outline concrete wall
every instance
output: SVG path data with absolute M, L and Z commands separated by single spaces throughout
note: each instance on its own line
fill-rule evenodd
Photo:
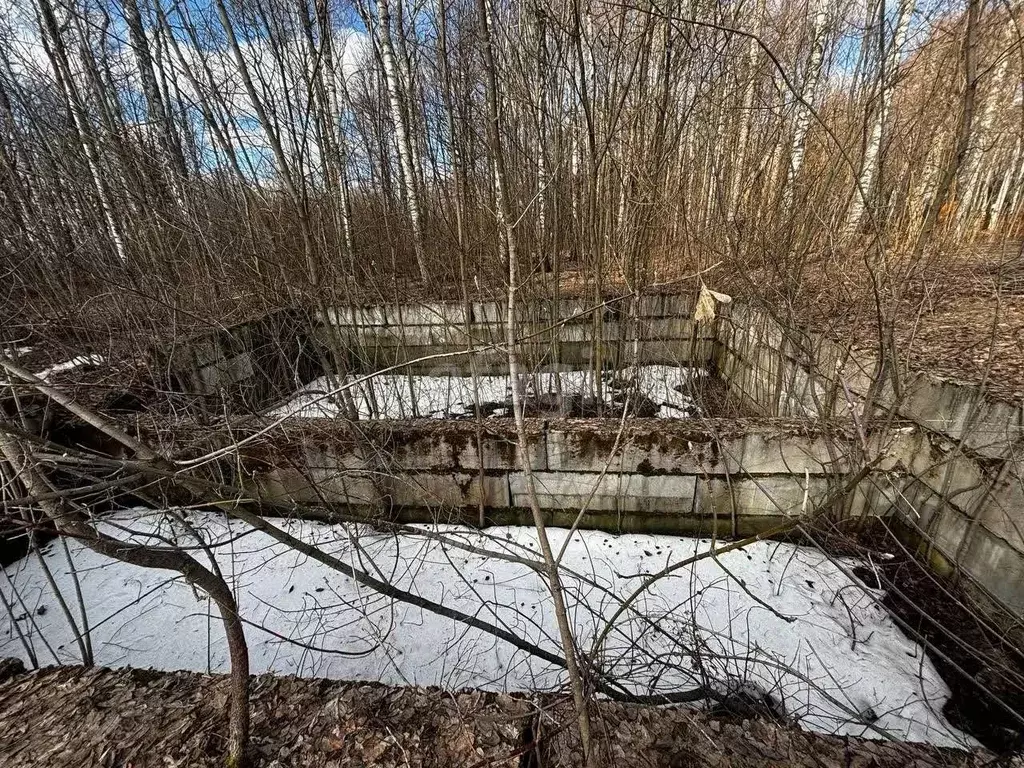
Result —
M 342 308 L 325 312 L 281 310 L 235 326 L 189 338 L 152 352 L 150 366 L 163 388 L 204 397 L 226 396 L 257 408 L 283 398 L 322 373 L 326 364 L 336 371 L 370 372 L 401 363 L 410 363 L 403 371 L 441 375 L 470 373 L 470 356 L 478 373 L 507 373 L 505 307 L 501 302 L 400 304 Z M 697 326 L 690 320 L 690 302 L 681 296 L 645 296 L 636 301 L 614 301 L 594 312 L 592 304 L 579 299 L 541 300 L 524 303 L 520 316 L 521 359 L 527 368 L 589 367 L 599 361 L 604 369 L 613 369 L 629 364 L 689 364 L 706 366 L 714 359 L 717 344 L 714 324 Z
M 919 375 L 903 380 L 900 398 L 887 385 L 879 388 L 874 403 L 914 427 L 898 440 L 902 448 L 883 447 L 893 466 L 875 473 L 848 500 L 848 514 L 898 514 L 916 535 L 937 567 L 963 571 L 995 598 L 1024 615 L 1024 467 L 1016 452 L 1024 443 L 1023 404 L 993 401 L 979 388 Z M 861 411 L 875 373 L 873 356 L 782 325 L 764 311 L 738 301 L 714 323 L 695 327 L 687 298 L 651 295 L 589 312 L 588 302 L 572 299 L 523 303 L 520 329 L 526 366 L 593 365 L 598 355 L 606 369 L 626 363 L 713 364 L 732 397 L 749 412 L 810 424 L 823 417 L 846 424 Z M 569 521 L 593 490 L 588 522 L 613 529 L 704 531 L 716 515 L 729 521 L 722 531 L 742 533 L 792 512 L 803 500 L 819 498 L 836 472 L 804 438 L 769 439 L 773 422 L 745 424 L 743 435 L 707 441 L 685 439 L 660 421 L 668 453 L 679 463 L 674 469 L 661 466 L 661 443 L 646 438 L 625 449 L 623 461 L 604 476 L 579 446 L 602 428 L 588 421 L 553 426 L 536 438 L 534 458 L 542 504 L 558 523 Z M 159 352 L 153 369 L 170 372 L 177 388 L 209 398 L 220 391 L 249 404 L 269 404 L 320 373 L 318 354 L 340 369 L 365 371 L 429 356 L 504 344 L 504 306 L 498 302 L 404 304 L 340 309 L 319 315 L 284 311 Z M 512 459 L 500 460 L 511 438 L 489 421 L 482 458 L 462 464 L 420 463 L 438 453 L 421 442 L 442 440 L 434 432 L 414 440 L 415 450 L 395 443 L 396 478 L 375 477 L 368 465 L 349 466 L 353 455 L 317 457 L 307 445 L 296 468 L 283 466 L 259 473 L 259 483 L 277 495 L 313 501 L 317 489 L 333 503 L 351 503 L 374 509 L 450 508 L 469 515 L 481 501 L 496 519 L 523 521 L 523 486 Z M 411 365 L 413 372 L 466 373 L 469 355 L 454 355 Z M 502 372 L 508 367 L 503 350 L 486 349 L 474 354 L 478 372 Z M 753 447 L 760 439 L 781 459 L 760 472 Z M 689 453 L 688 443 L 718 445 L 718 463 L 707 454 Z M 792 457 L 813 454 L 817 470 Z M 412 441 L 412 426 L 394 426 L 395 431 Z M 466 426 L 454 425 L 452 434 L 463 440 Z M 745 458 L 727 470 L 729 454 Z M 295 473 L 311 473 L 312 485 Z
M 195 398 L 200 402 L 207 399 L 216 401 L 219 408 L 222 396 L 228 403 L 237 402 L 249 408 L 261 408 L 285 397 L 323 373 L 323 365 L 319 349 L 315 343 L 304 312 L 280 310 L 256 319 L 214 332 L 188 338 L 178 343 L 153 350 L 149 365 L 155 379 L 164 390 Z
M 991 399 L 982 387 L 941 380 L 925 373 L 903 379 L 899 397 L 889 382 L 877 389 L 875 418 L 890 414 L 917 426 L 915 449 L 907 453 L 909 475 L 894 487 L 893 510 L 905 521 L 937 568 L 967 573 L 982 590 L 1020 614 L 1024 614 L 1024 456 L 1024 405 Z M 719 320 L 717 365 L 731 395 L 749 409 L 767 416 L 814 419 L 826 416 L 848 420 L 853 412 L 861 417 L 869 387 L 876 374 L 873 355 L 855 351 L 819 336 L 788 330 L 766 312 L 740 303 Z
M 716 340 L 714 326 L 703 326 L 694 331 L 689 300 L 681 296 L 661 295 L 614 302 L 594 312 L 592 301 L 575 299 L 525 301 L 519 314 L 520 353 L 527 367 L 567 365 L 586 366 L 600 358 L 604 367 L 614 368 L 630 363 L 706 365 L 714 356 Z M 316 334 L 335 354 L 340 369 L 367 371 L 454 351 L 476 349 L 473 359 L 480 374 L 507 370 L 506 352 L 493 347 L 504 345 L 506 336 L 506 308 L 500 301 L 461 303 L 400 304 L 339 309 L 318 315 Z M 464 355 L 416 363 L 408 369 L 415 373 L 467 373 L 470 359 Z
M 579 510 L 587 508 L 581 524 L 613 531 L 747 535 L 807 511 L 828 497 L 849 467 L 833 438 L 788 420 L 762 420 L 755 424 L 712 420 L 694 424 L 637 419 L 626 426 L 615 452 L 617 425 L 606 420 L 530 421 L 529 463 L 534 473 L 539 505 L 556 525 L 570 525 Z M 491 523 L 530 523 L 528 488 L 512 424 L 488 422 L 478 434 L 476 423 L 429 420 L 366 424 L 357 432 L 338 421 L 302 419 L 288 423 L 288 444 L 272 443 L 246 452 L 243 463 L 252 490 L 272 499 L 354 507 L 367 515 L 411 521 L 444 520 L 478 520 L 480 505 Z M 880 478 L 906 464 L 908 450 L 916 448 L 913 431 L 892 432 L 890 458 L 878 468 Z M 846 513 L 872 513 L 873 485 L 866 483 Z

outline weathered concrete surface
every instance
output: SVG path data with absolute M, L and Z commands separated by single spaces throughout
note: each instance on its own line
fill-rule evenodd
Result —
M 892 484 L 896 509 L 919 534 L 934 562 L 960 569 L 988 594 L 1024 616 L 1024 404 L 990 399 L 984 389 L 919 373 L 904 377 L 898 398 L 889 379 L 876 390 L 874 403 L 879 414 L 888 411 L 919 427 L 915 446 L 904 452 L 910 477 Z M 766 312 L 740 303 L 719 319 L 717 365 L 731 395 L 753 412 L 793 418 L 846 418 L 860 414 L 877 372 L 872 354 L 851 350 L 818 335 L 787 329 Z
M 739 302 L 717 321 L 718 369 L 733 393 L 757 412 L 772 416 L 797 417 L 847 416 L 851 410 L 859 408 L 877 374 L 874 355 L 862 350 L 852 350 L 817 334 L 787 329 L 766 312 Z M 900 393 L 897 398 L 889 381 L 877 390 L 875 403 L 880 408 L 893 409 L 901 418 L 913 422 L 950 439 L 962 442 L 965 448 L 981 456 L 1000 459 L 1024 440 L 1024 403 L 992 400 L 982 387 L 941 380 L 924 372 L 906 376 L 900 383 Z
M 869 482 L 856 488 L 846 506 L 850 515 L 899 513 L 945 562 L 960 567 L 980 586 L 1024 615 L 1024 420 L 1024 404 L 991 400 L 983 389 L 921 374 L 904 378 L 898 399 L 889 383 L 875 389 L 874 405 L 917 427 L 913 435 L 885 433 L 885 440 L 900 439 L 900 447 L 871 445 L 870 455 L 886 455 Z M 525 365 L 594 365 L 598 356 L 607 369 L 626 363 L 713 364 L 732 398 L 750 412 L 813 424 L 858 419 L 877 373 L 872 354 L 850 349 L 819 335 L 785 327 L 767 312 L 737 301 L 711 324 L 693 324 L 689 299 L 665 295 L 611 302 L 597 311 L 580 299 L 526 301 L 519 308 Z M 582 451 L 596 427 L 549 430 L 530 446 L 530 464 L 541 474 L 541 504 L 554 515 L 588 504 L 593 525 L 626 520 L 641 530 L 675 515 L 684 525 L 727 517 L 734 533 L 751 520 L 793 513 L 821 498 L 826 481 L 847 469 L 852 442 L 818 430 L 817 437 L 778 442 L 748 423 L 743 439 L 677 434 L 666 449 L 658 440 L 625 440 L 612 462 L 605 466 L 613 441 L 604 440 L 601 451 Z M 467 373 L 471 354 L 478 374 L 506 371 L 504 309 L 501 302 L 382 305 L 339 309 L 318 314 L 282 312 L 166 350 L 155 369 L 171 371 L 179 388 L 208 397 L 221 392 L 249 403 L 267 403 L 315 375 L 318 355 L 340 369 L 370 370 L 431 355 L 443 355 L 403 369 L 423 373 Z M 279 497 L 391 508 L 404 515 L 418 502 L 431 508 L 521 510 L 526 501 L 518 484 L 499 481 L 520 466 L 511 437 L 488 425 L 478 453 L 475 432 L 457 446 L 426 447 L 419 441 L 387 447 L 402 480 L 389 479 L 338 455 L 304 456 L 301 470 L 284 464 L 259 476 L 267 491 Z M 454 451 L 450 467 L 439 463 L 436 450 Z
M 787 420 L 672 422 L 632 419 L 619 434 L 617 423 L 606 420 L 531 420 L 526 458 L 534 472 L 536 500 L 556 524 L 570 524 L 583 509 L 582 526 L 624 531 L 688 533 L 715 530 L 726 535 L 757 532 L 786 519 L 813 511 L 843 481 L 853 465 L 848 456 L 836 450 L 836 436 Z M 362 424 L 352 428 L 333 420 L 296 419 L 284 424 L 288 444 L 269 442 L 243 450 L 245 481 L 254 492 L 269 499 L 354 507 L 363 513 L 406 520 L 477 519 L 482 505 L 486 519 L 497 522 L 529 522 L 530 493 L 511 423 L 428 420 Z M 903 429 L 871 439 L 887 452 L 878 473 L 897 471 L 911 460 L 901 456 L 916 445 L 914 432 Z M 864 492 L 850 497 L 848 513 L 888 515 L 893 498 L 875 493 L 865 480 Z
M 238 401 L 251 408 L 262 408 L 284 397 L 323 373 L 323 364 L 314 344 L 304 311 L 280 310 L 260 318 L 218 331 L 184 339 L 179 343 L 153 350 L 148 363 L 154 379 L 162 389 L 200 398 L 218 398 L 227 402 Z
M 613 301 L 595 312 L 592 305 L 578 299 L 524 301 L 519 314 L 520 353 L 526 366 L 591 364 L 599 358 L 608 368 L 628 364 L 690 364 L 704 366 L 713 358 L 717 341 L 713 324 L 698 326 L 692 322 L 689 301 L 682 296 L 643 296 L 639 300 Z M 317 336 L 334 354 L 340 368 L 368 370 L 410 361 L 412 373 L 468 372 L 470 359 L 465 355 L 416 362 L 423 358 L 472 349 L 477 373 L 501 372 L 507 368 L 506 354 L 498 348 L 506 342 L 505 307 L 501 302 L 473 302 L 465 304 L 437 303 L 344 308 L 317 315 Z

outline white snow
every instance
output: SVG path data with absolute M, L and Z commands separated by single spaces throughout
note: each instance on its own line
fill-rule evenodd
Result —
M 69 360 L 55 364 L 35 374 L 35 376 L 44 381 L 49 381 L 51 377 L 59 373 L 65 372 L 74 369 L 83 365 L 98 365 L 103 363 L 104 359 L 102 356 L 90 354 L 77 356 Z
M 873 710 L 878 728 L 896 737 L 956 746 L 973 742 L 942 719 L 941 708 L 950 692 L 918 645 L 904 637 L 864 589 L 819 551 L 785 543 L 761 542 L 682 569 L 653 585 L 618 622 L 596 657 L 603 668 L 634 691 L 646 693 L 688 689 L 697 682 L 692 648 L 700 646 L 703 668 L 711 679 L 742 679 L 768 689 L 804 728 L 827 732 L 876 735 L 857 715 Z M 309 647 L 292 644 L 251 625 L 246 627 L 253 671 L 414 684 L 511 690 L 551 689 L 564 683 L 560 670 L 482 632 L 381 595 L 237 522 L 209 513 L 191 513 L 186 519 L 208 544 L 235 592 L 244 618 Z M 415 593 L 502 626 L 560 654 L 549 595 L 536 572 L 520 564 L 476 554 L 437 540 L 441 536 L 504 554 L 537 559 L 537 540 L 532 528 L 492 528 L 482 532 L 451 526 L 430 527 L 433 538 L 386 535 L 362 526 L 338 526 L 290 520 L 272 520 L 279 527 L 343 560 Z M 170 574 L 114 563 L 70 541 L 88 609 L 97 664 L 225 672 L 229 665 L 221 626 L 206 600 Z M 587 530 L 571 535 L 562 563 L 572 620 L 581 646 L 589 650 L 600 625 L 646 575 L 708 548 L 709 540 L 649 535 L 612 535 Z M 40 640 L 44 635 L 64 663 L 80 658 L 70 630 L 34 555 L 11 566 L 0 585 L 43 665 L 54 661 Z M 163 536 L 207 559 L 188 528 L 170 513 L 128 509 L 102 524 L 106 531 L 123 538 Z M 44 554 L 66 599 L 73 605 L 74 592 L 62 548 L 54 541 Z M 28 657 L 5 615 L 0 618 L 0 656 Z M 557 553 L 569 531 L 551 528 L 550 537 Z
M 286 415 L 304 417 L 333 417 L 349 415 L 353 409 L 360 419 L 397 419 L 417 417 L 466 417 L 474 414 L 474 379 L 468 376 L 383 374 L 353 385 L 342 394 L 331 394 L 345 385 L 356 381 L 361 377 L 350 375 L 344 378 L 321 377 L 302 388 L 290 401 L 268 414 L 274 418 Z M 706 375 L 706 371 L 673 366 L 651 365 L 631 368 L 607 376 L 602 389 L 603 401 L 609 405 L 622 397 L 622 381 L 636 382 L 635 391 L 647 396 L 659 406 L 658 417 L 676 418 L 691 414 L 694 409 L 694 402 L 684 391 L 689 375 Z M 554 372 L 539 372 L 526 377 L 526 396 L 557 394 L 560 389 L 563 397 L 590 396 L 597 392 L 592 370 L 569 370 Z M 483 404 L 504 404 L 511 396 L 511 384 L 509 375 L 481 375 L 476 377 L 476 402 Z M 488 414 L 496 417 L 511 416 L 507 408 L 497 407 Z

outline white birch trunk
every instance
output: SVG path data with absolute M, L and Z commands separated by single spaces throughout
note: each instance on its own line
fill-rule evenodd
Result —
M 846 229 L 848 235 L 855 232 L 865 212 L 866 201 L 873 198 L 873 192 L 881 142 L 888 116 L 888 107 L 901 51 L 905 43 L 915 5 L 914 0 L 901 0 L 898 8 L 894 34 L 884 60 L 884 68 L 879 84 L 878 103 L 871 129 L 865 148 L 863 163 L 848 215 Z
M 346 169 L 347 163 L 347 138 L 345 134 L 341 103 L 338 95 L 337 78 L 346 77 L 335 54 L 333 40 L 324 43 L 327 72 L 324 80 L 329 109 L 331 113 L 329 123 L 334 129 L 334 142 L 337 155 L 335 159 L 339 199 L 337 207 L 347 256 L 354 265 L 355 247 L 351 223 L 349 192 Z M 329 28 L 327 34 L 331 34 Z
M 999 106 L 1005 103 L 1006 83 L 1011 56 L 1003 54 L 993 74 L 991 88 L 983 102 L 975 122 L 970 148 L 958 181 L 958 200 L 955 223 L 958 233 L 965 234 L 973 227 L 979 207 L 984 204 L 984 180 L 988 177 L 983 168 L 989 155 L 985 147 L 991 140 L 995 120 Z M 1013 31 L 1012 17 L 1000 32 L 998 50 L 1004 51 Z
M 811 51 L 808 57 L 806 74 L 801 94 L 801 102 L 797 104 L 794 119 L 794 128 L 791 148 L 790 161 L 784 193 L 784 204 L 787 209 L 791 208 L 793 202 L 794 184 L 801 171 L 805 156 L 806 146 L 806 137 L 811 119 L 810 105 L 814 104 L 820 79 L 824 50 L 824 35 L 828 17 L 829 3 L 825 0 L 814 0 L 815 7 L 812 25 Z
M 538 255 L 541 264 L 545 263 L 547 243 L 547 223 L 546 218 L 548 199 L 548 172 L 546 160 L 547 128 L 546 108 L 547 104 L 547 44 L 545 23 L 539 12 L 536 17 L 537 34 L 538 38 L 535 101 L 537 105 L 537 140 L 536 147 L 537 159 L 538 213 L 537 217 L 538 239 Z
M 422 224 L 410 130 L 400 88 L 400 75 L 391 34 L 391 18 L 388 0 L 377 0 L 376 5 L 379 23 L 377 34 L 380 45 L 392 119 L 395 125 L 400 165 L 408 213 L 413 232 L 414 251 L 421 280 L 426 284 L 429 280 L 423 240 Z
M 117 256 L 124 263 L 128 261 L 125 245 L 113 211 L 113 206 L 105 183 L 99 168 L 99 155 L 96 145 L 92 142 L 91 128 L 86 118 L 84 105 L 72 82 L 73 74 L 66 47 L 60 33 L 61 24 L 48 0 L 40 0 L 40 9 L 43 19 L 44 47 L 69 108 L 79 141 L 86 159 L 91 181 L 96 193 L 101 212 Z
M 160 161 L 175 203 L 180 210 L 185 210 L 187 205 L 186 195 L 182 183 L 185 174 L 184 160 L 176 144 L 174 131 L 159 88 L 149 42 L 137 0 L 126 0 L 122 5 L 129 32 L 129 36 L 146 103 L 147 117 L 150 131 L 155 132 L 160 152 Z
M 1024 179 L 1018 178 L 1021 161 L 1021 152 L 1022 146 L 1021 141 L 1018 137 L 1010 154 L 1009 161 L 1004 171 L 1002 181 L 998 192 L 992 201 L 989 209 L 988 226 L 991 231 L 997 229 L 1012 186 L 1015 179 L 1017 180 L 1017 187 L 1024 183 Z
M 731 186 L 729 193 L 727 214 L 734 218 L 739 215 L 739 210 L 744 184 L 744 179 L 749 177 L 745 169 L 751 123 L 754 115 L 753 110 L 758 58 L 761 49 L 756 38 L 751 37 L 747 39 L 745 55 L 745 73 L 746 79 L 741 99 L 741 110 L 738 122 L 738 136 L 736 146 L 736 155 L 732 163 Z M 765 0 L 759 0 L 753 19 L 752 30 L 755 35 L 760 35 L 765 11 Z

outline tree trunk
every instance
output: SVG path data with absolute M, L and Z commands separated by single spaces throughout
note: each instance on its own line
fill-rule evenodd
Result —
M 821 72 L 825 44 L 824 37 L 829 7 L 827 0 L 814 0 L 815 6 L 811 34 L 811 48 L 807 62 L 807 69 L 801 93 L 801 102 L 797 104 L 794 119 L 794 127 L 789 165 L 784 193 L 784 206 L 787 211 L 792 208 L 795 182 L 801 172 L 806 150 L 806 137 L 811 119 L 811 110 L 809 106 L 814 104 Z
M 1022 142 L 1018 137 L 1009 156 L 1007 165 L 1003 172 L 1003 176 L 998 193 L 995 195 L 989 210 L 988 225 L 989 230 L 997 230 L 1011 189 L 1018 174 L 1018 170 L 1021 166 L 1022 148 Z M 1024 182 L 1021 178 L 1016 180 L 1018 188 Z
M 970 144 L 975 108 L 978 84 L 977 61 L 977 26 L 982 6 L 982 0 L 970 0 L 966 17 L 963 53 L 964 67 L 964 90 L 960 123 L 956 144 L 945 165 L 939 178 L 934 194 L 926 210 L 924 221 L 914 249 L 915 258 L 921 255 L 938 221 L 939 215 L 945 203 L 954 180 L 962 165 Z
M 376 0 L 378 22 L 376 33 L 380 47 L 392 119 L 396 132 L 400 165 L 402 175 L 405 201 L 412 229 L 414 252 L 421 280 L 425 285 L 429 282 L 430 276 L 426 260 L 420 206 L 411 136 L 401 88 L 399 71 L 391 31 L 392 23 L 388 0 Z
M 876 180 L 881 142 L 888 117 L 888 107 L 901 50 L 905 43 L 916 0 L 900 0 L 894 33 L 883 61 L 878 81 L 878 100 L 872 125 L 865 147 L 863 162 L 848 214 L 846 226 L 847 236 L 855 232 L 864 214 L 867 201 L 876 201 L 878 197 L 874 192 L 876 184 L 881 186 L 881 179 Z M 884 23 L 880 27 L 879 34 L 884 36 Z
M 529 502 L 545 566 L 546 574 L 566 663 L 566 670 L 575 705 L 586 766 L 592 765 L 593 755 L 590 723 L 584 684 L 578 664 L 574 638 L 565 604 L 558 566 L 547 535 L 545 522 L 536 494 L 530 461 L 522 398 L 520 363 L 517 348 L 516 304 L 518 283 L 518 261 L 515 226 L 508 197 L 507 185 L 508 181 L 504 155 L 501 145 L 501 127 L 496 70 L 492 49 L 491 20 L 486 0 L 476 0 L 480 22 L 487 108 L 488 112 L 487 131 L 494 163 L 499 225 L 504 233 L 508 259 L 508 278 L 506 336 L 513 409 L 523 471 L 527 483 Z
M 182 183 L 186 174 L 184 157 L 179 146 L 156 79 L 149 43 L 144 28 L 140 9 L 137 0 L 123 0 L 123 9 L 133 52 L 138 70 L 146 103 L 147 116 L 151 129 L 156 132 L 161 153 L 160 160 L 164 166 L 168 184 L 171 186 L 178 205 L 183 207 L 186 201 Z
M 49 0 L 38 0 L 43 29 L 42 42 L 68 106 L 87 164 L 102 215 L 116 253 L 122 263 L 126 263 L 128 259 L 123 237 L 114 214 L 114 209 L 106 182 L 100 170 L 100 156 L 92 136 L 92 129 L 88 122 L 87 112 L 81 97 L 74 84 L 67 52 L 53 8 Z
M 992 154 L 986 147 L 993 131 L 993 125 L 999 106 L 1004 105 L 1007 75 L 1009 71 L 1010 56 L 1004 54 L 996 67 L 992 80 L 992 85 L 986 97 L 981 102 L 959 176 L 957 195 L 956 225 L 960 234 L 965 235 L 974 229 L 979 208 L 986 205 L 985 194 L 988 174 L 985 170 L 987 158 Z M 1009 20 L 998 38 L 997 50 L 1002 51 L 1013 28 Z
M 182 575 L 187 582 L 206 592 L 218 605 L 226 633 L 231 663 L 231 684 L 228 746 L 225 764 L 230 768 L 242 768 L 246 763 L 249 729 L 249 658 L 243 627 L 233 595 L 224 579 L 202 565 L 187 553 L 177 549 L 134 544 L 115 539 L 98 531 L 76 503 L 64 500 L 54 500 L 47 494 L 48 488 L 30 455 L 5 431 L 0 430 L 0 453 L 13 468 L 29 496 L 38 499 L 38 506 L 56 527 L 60 535 L 76 539 L 95 552 L 115 560 L 140 567 L 174 571 Z

